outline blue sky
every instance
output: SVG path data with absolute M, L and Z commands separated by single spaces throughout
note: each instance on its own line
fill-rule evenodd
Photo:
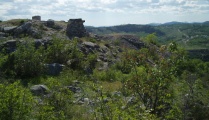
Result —
M 68 19 L 77 18 L 81 18 L 85 20 L 85 25 L 98 26 L 106 26 L 126 24 L 136 24 L 159 23 L 163 23 L 172 21 L 189 22 L 198 22 L 209 21 L 209 0 L 0 0 L 0 19 L 3 20 L 25 18 L 31 19 L 32 15 L 40 15 L 43 20 L 53 19 L 56 20 L 63 20 L 68 21 Z

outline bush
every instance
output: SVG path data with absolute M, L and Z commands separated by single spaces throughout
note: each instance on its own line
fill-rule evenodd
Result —
M 33 105 L 33 98 L 29 90 L 26 89 L 21 86 L 19 82 L 15 82 L 15 83 L 8 85 L 0 84 L 0 119 L 3 120 L 21 120 L 19 119 L 23 120 L 27 120 L 31 118 L 31 113 Z
M 29 41 L 25 41 L 25 43 L 23 44 L 18 45 L 17 50 L 14 52 L 4 56 L 0 59 L 1 62 L 0 67 L 3 73 L 6 75 L 11 77 L 11 76 L 19 78 L 25 78 L 38 76 L 44 73 L 44 63 L 43 65 L 44 57 L 41 49 L 37 50 L 35 48 L 33 44 Z

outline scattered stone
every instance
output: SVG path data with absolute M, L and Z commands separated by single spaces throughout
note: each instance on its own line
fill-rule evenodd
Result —
M 129 97 L 125 98 L 127 99 L 127 104 L 132 104 L 136 102 L 136 97 L 134 96 Z
M 47 74 L 50 75 L 59 75 L 60 73 L 63 69 L 64 65 L 56 63 L 52 63 L 54 64 L 45 64 L 45 65 L 47 69 Z
M 80 87 L 72 86 L 68 86 L 66 87 L 72 91 L 72 92 L 77 93 L 81 93 L 81 88 Z
M 38 96 L 47 94 L 49 91 L 48 87 L 44 85 L 33 85 L 35 86 L 31 86 L 30 89 L 33 94 Z
M 112 96 L 118 96 L 118 97 L 122 96 L 122 93 L 120 91 L 116 91 L 112 93 Z
M 89 105 L 90 101 L 89 98 L 84 98 L 84 105 Z
M 83 82 L 77 81 L 79 80 L 74 80 L 73 83 L 75 85 L 81 84 Z
M 32 16 L 32 20 L 35 21 L 41 21 L 41 16 Z
M 70 38 L 77 37 L 81 38 L 79 37 L 83 37 L 88 36 L 88 34 L 83 24 L 85 21 L 81 19 L 70 19 L 68 22 L 67 28 L 66 31 L 66 35 Z
M 78 100 L 73 101 L 74 104 L 83 105 L 87 106 L 88 105 L 93 105 L 93 102 L 88 98 L 81 97 L 81 98 L 76 99 Z
M 99 46 L 97 44 L 90 42 L 83 42 L 82 44 L 88 48 L 98 48 Z

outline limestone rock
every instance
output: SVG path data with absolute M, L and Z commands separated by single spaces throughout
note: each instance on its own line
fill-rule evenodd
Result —
M 41 16 L 32 16 L 32 20 L 35 21 L 41 21 Z
M 29 33 L 31 29 L 32 23 L 31 22 L 27 22 L 22 25 L 18 27 L 14 30 L 14 34 L 15 36 L 19 36 L 21 34 L 25 33 Z
M 47 94 L 49 90 L 47 86 L 43 85 L 33 85 L 35 86 L 31 86 L 30 89 L 33 94 L 38 96 L 39 95 L 43 95 Z
M 85 21 L 81 19 L 70 19 L 68 22 L 67 28 L 66 31 L 66 35 L 70 38 L 77 37 L 81 38 L 79 37 L 83 37 L 88 36 L 88 34 L 83 24 Z
M 83 45 L 87 47 L 88 48 L 93 48 L 97 47 L 98 49 L 98 45 L 94 43 L 90 42 L 83 42 Z
M 56 63 L 52 63 L 54 64 L 45 64 L 45 65 L 47 69 L 47 73 L 50 75 L 59 75 L 60 73 L 63 69 L 64 65 Z
M 80 93 L 81 92 L 81 88 L 80 87 L 72 86 L 74 85 L 70 86 L 67 86 L 68 89 L 75 93 Z
M 3 49 L 5 49 L 7 53 L 10 53 L 15 51 L 17 47 L 17 41 L 15 40 L 9 40 L 0 45 L 1 47 L 0 46 L 0 51 Z
M 3 32 L 7 33 L 11 33 L 18 27 L 16 26 L 13 26 L 9 27 L 5 27 L 3 28 Z

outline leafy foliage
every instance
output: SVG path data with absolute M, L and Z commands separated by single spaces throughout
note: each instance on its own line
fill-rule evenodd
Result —
M 50 119 L 55 120 L 60 119 L 65 120 L 72 119 L 89 120 L 93 119 L 104 120 L 127 119 L 152 120 L 165 119 L 207 119 L 209 114 L 208 104 L 209 96 L 209 78 L 208 74 L 209 70 L 209 63 L 194 59 L 189 59 L 185 50 L 180 47 L 174 40 L 167 45 L 160 45 L 156 42 L 158 39 L 155 34 L 151 34 L 143 39 L 147 42 L 145 47 L 139 50 L 125 49 L 120 58 L 114 65 L 112 61 L 106 61 L 110 65 L 104 70 L 99 69 L 99 64 L 103 61 L 98 62 L 99 54 L 95 51 L 91 53 L 85 54 L 79 49 L 81 43 L 81 39 L 67 40 L 55 38 L 51 41 L 48 46 L 42 46 L 35 48 L 31 40 L 26 41 L 18 46 L 15 52 L 8 54 L 0 53 L 0 76 L 1 80 L 0 89 L 0 119 L 10 120 L 21 119 L 38 119 L 43 120 Z M 59 76 L 47 76 L 45 73 L 44 63 L 59 63 L 67 66 Z M 49 87 L 49 94 L 40 96 L 32 96 L 28 87 L 34 84 L 43 84 Z M 79 88 L 83 92 L 72 93 L 68 86 Z M 23 87 L 21 84 L 26 79 L 28 84 Z M 94 38 L 89 40 L 94 42 Z M 81 38 L 87 41 L 87 38 Z M 9 81 L 12 77 L 13 81 Z
M 3 120 L 15 120 L 19 119 L 26 120 L 30 118 L 32 108 L 34 100 L 33 101 L 33 97 L 31 94 L 29 90 L 22 87 L 19 82 L 15 82 L 15 83 L 8 85 L 0 84 L 0 119 Z

